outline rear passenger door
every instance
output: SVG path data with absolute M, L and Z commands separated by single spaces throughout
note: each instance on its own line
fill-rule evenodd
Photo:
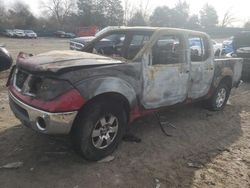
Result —
M 204 96 L 208 93 L 211 86 L 212 81 L 214 73 L 213 53 L 213 49 L 211 48 L 211 44 L 209 44 L 209 39 L 204 36 L 194 35 L 190 35 L 188 39 L 189 44 L 189 48 L 190 68 L 190 85 L 188 93 L 188 97 L 192 99 L 196 99 Z

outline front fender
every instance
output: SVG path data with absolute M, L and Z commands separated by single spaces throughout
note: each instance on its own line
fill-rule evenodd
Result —
M 114 77 L 106 77 L 104 78 L 97 78 L 93 79 L 85 80 L 80 83 L 79 82 L 76 86 L 77 88 L 85 99 L 87 101 L 101 94 L 108 93 L 117 93 L 123 95 L 128 101 L 130 105 L 130 107 L 134 107 L 137 103 L 136 96 L 136 92 L 134 88 L 126 81 L 120 78 Z

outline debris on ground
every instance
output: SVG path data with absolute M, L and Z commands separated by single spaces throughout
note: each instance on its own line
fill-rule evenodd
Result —
M 190 162 L 186 165 L 188 165 L 188 167 L 193 168 L 202 168 L 204 166 L 201 164 Z
M 114 156 L 108 156 L 98 161 L 98 163 L 105 163 L 113 161 L 115 158 Z
M 160 188 L 161 184 L 159 179 L 155 179 L 156 187 L 154 188 Z
M 30 171 L 34 171 L 34 170 L 33 166 L 31 169 L 30 167 Z
M 15 169 L 19 168 L 23 166 L 23 162 L 18 161 L 20 162 L 16 162 L 5 164 L 7 165 L 0 166 L 0 169 Z

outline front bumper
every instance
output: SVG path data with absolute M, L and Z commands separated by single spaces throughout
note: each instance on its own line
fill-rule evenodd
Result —
M 48 112 L 37 109 L 26 104 L 17 99 L 10 91 L 9 93 L 9 101 L 10 107 L 13 112 L 18 119 L 26 126 L 31 128 L 39 132 L 47 134 L 68 134 L 70 131 L 73 124 L 75 118 L 78 112 L 76 111 L 71 112 L 53 113 Z

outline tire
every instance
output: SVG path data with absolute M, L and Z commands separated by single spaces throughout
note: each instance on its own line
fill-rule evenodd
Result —
M 83 110 L 79 112 L 73 127 L 72 134 L 72 140 L 75 148 L 78 153 L 88 160 L 95 161 L 99 160 L 111 154 L 117 147 L 122 138 L 125 131 L 127 122 L 125 110 L 123 108 L 121 104 L 112 101 L 97 100 L 90 105 L 89 105 Z
M 223 109 L 224 109 L 225 106 L 229 97 L 231 89 L 226 83 L 223 82 L 219 84 L 219 85 L 216 89 L 213 95 L 212 96 L 206 103 L 207 108 L 212 111 L 219 111 Z

